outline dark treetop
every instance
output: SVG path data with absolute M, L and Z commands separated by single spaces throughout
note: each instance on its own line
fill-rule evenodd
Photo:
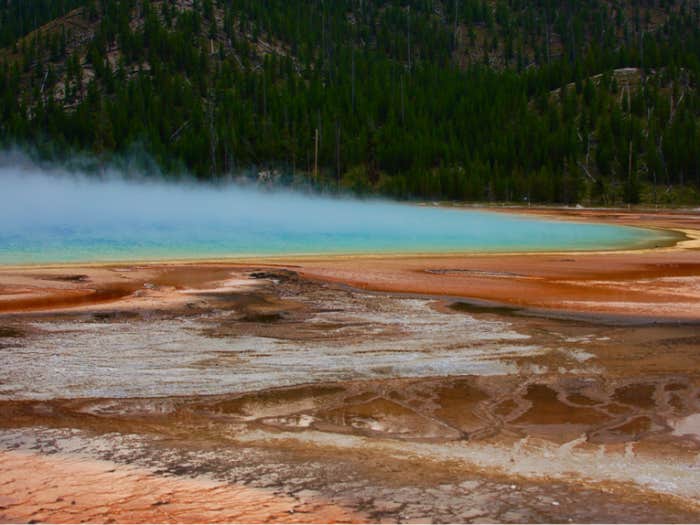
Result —
M 403 0 L 34 0 L 0 0 L 0 89 L 0 142 L 31 147 L 38 155 L 56 158 L 71 152 L 90 152 L 102 164 L 144 150 L 169 174 L 188 171 L 204 179 L 240 172 L 274 183 L 348 189 L 360 193 L 379 193 L 400 198 L 609 204 L 648 202 L 679 204 L 700 202 L 700 0 Z

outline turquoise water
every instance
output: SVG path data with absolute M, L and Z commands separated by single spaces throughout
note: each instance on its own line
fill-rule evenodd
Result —
M 408 205 L 385 202 L 313 197 L 292 193 L 263 191 L 232 185 L 224 187 L 129 182 L 119 179 L 103 181 L 57 173 L 45 174 L 35 169 L 0 168 L 3 205 L 0 209 L 0 264 L 204 258 L 265 255 L 411 252 L 432 252 L 581 250 L 635 247 L 665 240 L 662 233 L 636 228 L 552 221 L 498 213 Z

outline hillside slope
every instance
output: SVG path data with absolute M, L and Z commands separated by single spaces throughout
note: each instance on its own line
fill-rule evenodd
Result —
M 18 28 L 0 54 L 0 141 L 34 146 L 44 155 L 58 156 L 67 151 L 90 151 L 103 160 L 144 147 L 167 172 L 188 170 L 205 179 L 238 172 L 274 182 L 346 188 L 362 193 L 377 192 L 401 198 L 551 202 L 697 202 L 700 183 L 700 97 L 696 88 L 700 69 L 700 1 L 594 0 L 583 1 L 381 0 L 240 0 L 66 0 L 51 9 L 38 3 L 31 13 L 19 1 L 0 1 L 0 21 Z

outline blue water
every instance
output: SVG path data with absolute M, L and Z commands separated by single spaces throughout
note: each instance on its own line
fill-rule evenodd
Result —
M 386 202 L 311 197 L 295 193 L 262 191 L 233 185 L 218 188 L 188 184 L 129 182 L 116 178 L 104 181 L 58 173 L 46 173 L 33 168 L 0 167 L 1 200 L 0 213 L 0 264 L 206 258 L 266 255 L 411 252 L 433 252 L 582 250 L 636 247 L 665 240 L 662 233 L 635 228 L 543 220 L 499 213 L 409 205 Z

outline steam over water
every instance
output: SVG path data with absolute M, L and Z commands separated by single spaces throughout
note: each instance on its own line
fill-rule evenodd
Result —
M 176 258 L 205 258 L 254 255 L 331 253 L 490 251 L 567 249 L 599 249 L 639 245 L 659 239 L 659 234 L 641 229 L 547 221 L 493 213 L 408 205 L 388 202 L 308 196 L 288 191 L 266 191 L 232 184 L 218 187 L 185 183 L 126 180 L 117 173 L 101 178 L 58 170 L 45 170 L 25 161 L 15 162 L 0 159 L 0 264 Z

